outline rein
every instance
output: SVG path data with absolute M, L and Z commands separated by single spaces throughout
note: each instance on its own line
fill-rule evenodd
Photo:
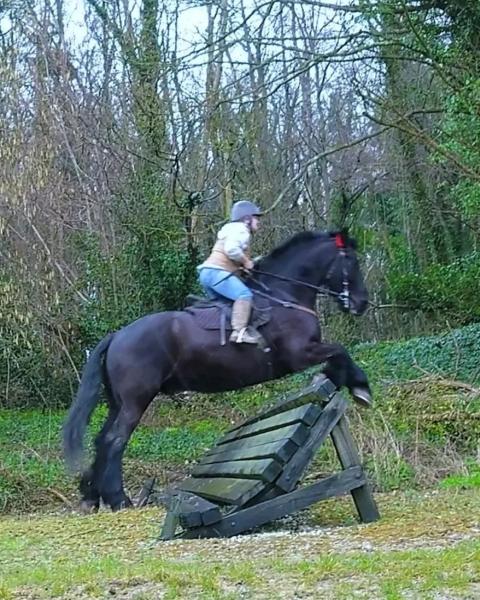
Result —
M 282 300 L 259 290 L 254 290 L 255 294 L 257 294 L 268 299 L 278 303 L 285 308 L 290 308 L 302 311 L 315 316 L 317 319 L 317 314 L 315 310 L 311 309 L 300 304 L 285 300 Z M 261 285 L 265 285 L 258 281 L 257 281 Z
M 342 293 L 335 292 L 329 289 L 322 286 L 317 286 L 313 284 L 277 274 L 275 273 L 264 271 L 254 268 L 254 270 L 248 273 L 250 277 L 255 280 L 254 274 L 270 276 L 277 279 L 300 286 L 315 290 L 318 294 L 329 295 L 334 297 L 338 297 L 343 295 L 343 291 Z M 271 289 L 262 282 L 256 279 L 256 283 L 258 283 L 266 289 Z
M 342 292 L 336 292 L 323 286 L 317 286 L 303 281 L 254 268 L 249 274 L 251 278 L 265 290 L 271 291 L 265 284 L 254 277 L 255 274 L 269 276 L 296 285 L 311 289 L 320 294 L 337 298 L 341 300 L 345 308 L 349 310 L 350 304 L 350 294 L 347 271 L 345 267 L 345 261 L 343 261 L 342 268 L 342 280 L 343 288 Z M 346 255 L 343 246 L 337 246 L 340 251 L 332 263 L 327 273 L 326 280 L 330 279 L 331 274 L 338 259 L 344 259 Z M 291 307 L 297 307 L 308 312 L 316 313 L 310 309 L 293 303 L 289 303 Z M 265 295 L 268 297 L 280 303 L 284 302 L 274 297 Z

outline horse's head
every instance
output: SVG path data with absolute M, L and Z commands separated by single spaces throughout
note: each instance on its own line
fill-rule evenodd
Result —
M 324 291 L 333 297 L 339 305 L 341 310 L 356 315 L 364 314 L 368 304 L 368 294 L 356 253 L 356 242 L 344 231 L 331 233 L 317 232 L 301 232 L 279 247 L 257 264 L 256 272 L 265 278 L 272 290 L 279 290 L 303 304 L 313 306 L 316 293 Z
M 325 258 L 329 260 L 326 273 L 322 284 L 326 286 L 339 305 L 341 310 L 356 315 L 361 315 L 366 311 L 368 304 L 368 293 L 360 267 L 356 251 L 356 243 L 345 231 L 329 233 L 325 243 Z

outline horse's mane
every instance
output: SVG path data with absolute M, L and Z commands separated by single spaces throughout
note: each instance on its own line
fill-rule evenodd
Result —
M 275 259 L 302 244 L 314 240 L 318 240 L 321 238 L 325 238 L 329 235 L 325 232 L 309 231 L 303 231 L 296 234 L 277 247 L 264 258 L 264 260 L 271 259 Z
M 293 249 L 294 249 L 305 243 L 313 241 L 326 241 L 339 234 L 343 236 L 345 241 L 345 245 L 351 247 L 356 248 L 355 240 L 349 237 L 347 231 L 302 231 L 294 235 L 283 243 L 275 248 L 267 255 L 262 258 L 257 264 L 263 266 L 272 260 L 276 260 L 281 257 L 283 257 Z

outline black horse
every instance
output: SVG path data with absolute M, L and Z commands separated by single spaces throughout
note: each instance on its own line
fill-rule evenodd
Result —
M 367 377 L 340 344 L 322 343 L 320 328 L 314 309 L 317 293 L 327 293 L 335 298 L 344 312 L 360 316 L 367 308 L 368 296 L 355 251 L 355 242 L 344 233 L 303 232 L 295 236 L 256 264 L 250 278 L 251 286 L 262 297 L 268 297 L 271 305 L 271 319 L 261 330 L 270 351 L 248 344 L 219 344 L 219 332 L 201 329 L 194 315 L 183 310 L 148 315 L 103 338 L 92 352 L 84 369 L 79 389 L 64 426 L 64 449 L 67 462 L 73 468 L 79 468 L 85 431 L 92 413 L 97 404 L 101 383 L 105 386 L 109 411 L 107 419 L 95 441 L 96 452 L 93 464 L 81 477 L 80 486 L 83 508 L 96 509 L 101 499 L 114 510 L 129 506 L 131 502 L 124 491 L 122 473 L 122 457 L 129 439 L 148 406 L 158 393 L 170 394 L 180 391 L 218 392 L 237 389 L 302 370 L 326 362 L 324 372 L 338 388 L 346 386 L 357 401 L 369 405 L 371 398 Z

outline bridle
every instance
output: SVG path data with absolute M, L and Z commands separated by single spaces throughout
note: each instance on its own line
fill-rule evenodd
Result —
M 350 307 L 350 290 L 344 239 L 341 234 L 336 234 L 335 239 L 335 243 L 338 251 L 327 272 L 326 279 L 326 283 L 330 280 L 335 270 L 338 260 L 342 260 L 342 292 L 336 292 L 327 287 L 319 286 L 293 278 L 262 270 L 256 268 L 248 274 L 255 283 L 263 288 L 264 292 L 256 291 L 256 293 L 275 301 L 287 307 L 297 308 L 313 314 L 317 314 L 312 310 L 292 302 L 282 300 L 268 294 L 267 292 L 271 292 L 270 288 L 262 282 L 254 278 L 256 274 L 268 276 L 273 278 L 316 291 L 319 295 L 334 297 L 340 300 L 347 311 Z
M 329 269 L 326 276 L 326 281 L 329 281 L 334 271 L 334 268 L 338 260 L 342 260 L 342 292 L 338 293 L 328 289 L 329 295 L 337 297 L 340 299 L 345 309 L 349 311 L 350 305 L 350 297 L 349 274 L 347 268 L 347 259 L 345 242 L 342 234 L 336 234 L 335 239 L 335 244 L 338 252 Z

